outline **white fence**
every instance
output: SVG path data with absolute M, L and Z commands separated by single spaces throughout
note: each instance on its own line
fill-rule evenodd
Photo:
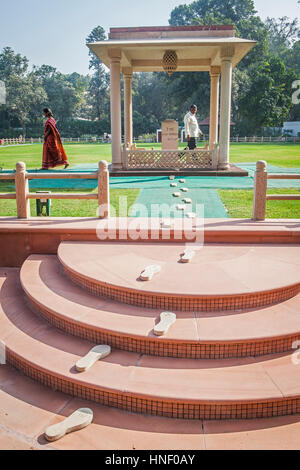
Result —
M 247 137 L 231 137 L 230 141 L 233 143 L 270 143 L 272 142 L 277 143 L 281 142 L 300 143 L 300 137 L 281 137 L 263 137 L 265 136 L 260 137 L 254 136 L 250 137 L 246 136 Z M 0 146 L 19 145 L 30 144 L 43 143 L 43 137 L 35 138 L 27 138 L 19 137 L 17 138 L 0 138 Z M 76 144 L 81 143 L 81 144 L 88 143 L 110 143 L 112 141 L 97 137 L 93 137 L 67 138 L 63 137 L 62 140 L 63 143 L 72 143 Z M 148 139 L 134 138 L 132 143 L 154 143 L 156 139 Z M 203 141 L 208 141 L 210 136 L 206 135 L 203 137 Z M 122 141 L 124 144 L 124 137 Z

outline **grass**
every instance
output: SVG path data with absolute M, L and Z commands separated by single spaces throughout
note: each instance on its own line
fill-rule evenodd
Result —
M 260 144 L 240 143 L 231 143 L 231 155 L 230 159 L 232 163 L 255 162 L 262 159 L 275 166 L 294 168 L 300 167 L 300 144 L 286 143 L 264 143 Z M 33 144 L 35 145 L 0 148 L 0 166 L 4 169 L 14 169 L 17 161 L 24 161 L 28 169 L 37 169 L 41 167 L 42 155 L 42 144 Z M 111 161 L 111 144 L 65 144 L 65 149 L 71 166 L 79 164 L 97 163 L 101 160 Z M 160 144 L 141 144 L 140 147 L 153 148 L 161 148 Z M 179 144 L 182 149 L 186 144 Z M 204 144 L 200 142 L 200 147 Z
M 231 152 L 230 161 L 233 163 L 252 162 L 256 162 L 259 160 L 265 160 L 269 164 L 276 166 L 290 168 L 296 168 L 300 167 L 300 144 L 286 143 L 268 143 L 254 144 L 231 143 Z
M 252 218 L 253 194 L 253 190 L 218 190 L 219 195 L 228 212 L 229 217 L 234 218 Z M 97 201 L 93 200 L 52 200 L 51 217 L 97 217 Z M 300 201 L 290 201 L 267 201 L 266 218 L 285 218 L 300 219 Z M 110 195 L 111 199 L 111 206 L 116 210 L 116 216 L 119 216 L 119 205 L 120 197 L 127 198 L 127 214 L 128 216 L 130 207 L 135 203 L 140 193 L 140 189 L 111 189 Z M 16 217 L 16 200 L 0 200 L 0 217 Z M 298 188 L 272 189 L 267 190 L 269 194 L 297 194 L 300 192 Z M 0 191 L 5 193 L 14 192 L 14 185 L 8 183 L 0 182 Z M 36 216 L 36 202 L 31 200 L 31 212 L 32 216 Z M 74 190 L 68 190 L 56 189 L 60 192 L 75 192 Z M 96 187 L 92 192 L 98 192 Z M 78 192 L 85 192 L 85 190 L 75 191 Z M 38 192 L 38 188 L 33 190 Z M 53 192 L 57 191 L 53 188 Z
M 51 217 L 97 217 L 97 210 L 98 204 L 96 200 L 53 200 L 51 208 Z M 127 197 L 127 215 L 128 215 L 130 207 L 134 204 L 140 192 L 140 189 L 111 189 L 110 194 L 111 206 L 116 210 L 116 216 L 119 216 L 119 198 Z M 17 215 L 15 200 L 0 200 L 0 217 L 16 217 Z M 6 192 L 4 193 L 14 192 L 14 185 L 0 182 L 0 192 Z M 76 192 L 80 193 L 87 192 L 84 190 L 63 190 L 59 187 L 56 191 L 55 187 L 52 192 L 61 192 L 59 193 Z M 30 201 L 31 209 L 31 215 L 36 217 L 36 201 L 32 200 Z M 45 189 L 34 188 L 34 192 Z M 88 192 L 98 192 L 96 187 L 95 190 Z
M 4 169 L 14 169 L 17 161 L 23 161 L 28 169 L 40 169 L 42 164 L 42 144 L 35 144 L 26 146 L 0 148 L 0 166 Z M 97 163 L 101 160 L 111 161 L 111 146 L 108 144 L 66 144 L 64 146 L 71 166 L 79 164 L 92 163 Z
M 218 190 L 218 193 L 223 203 L 227 209 L 230 218 L 252 218 L 253 212 L 253 190 Z M 283 218 L 300 219 L 300 200 L 292 201 L 287 200 L 283 201 L 267 201 L 266 208 L 266 218 Z M 291 188 L 273 189 L 268 189 L 268 194 L 299 194 L 300 192 L 298 188 Z
M 291 143 L 266 143 L 262 144 L 238 143 L 231 143 L 231 162 L 235 163 L 244 162 L 255 162 L 262 159 L 275 166 L 290 168 L 300 168 L 300 145 Z M 42 144 L 25 146 L 0 148 L 0 166 L 4 169 L 14 169 L 16 161 L 24 161 L 28 169 L 41 168 Z M 96 163 L 104 159 L 111 162 L 111 144 L 77 144 L 65 144 L 66 151 L 71 165 Z M 253 190 L 217 190 L 229 213 L 229 217 L 236 218 L 252 218 Z M 51 216 L 56 217 L 96 217 L 97 201 L 91 200 L 54 200 L 52 204 Z M 267 218 L 300 218 L 300 201 L 267 201 Z M 126 196 L 128 208 L 135 202 L 141 190 L 135 189 L 111 189 L 111 204 L 116 210 L 116 215 L 119 215 L 119 196 Z M 16 216 L 16 200 L 0 200 L 0 216 Z M 299 193 L 298 189 L 288 188 L 290 189 L 268 189 L 269 194 L 278 194 Z M 0 192 L 13 192 L 13 186 L 0 181 Z M 153 148 L 160 148 L 160 144 L 141 144 L 140 147 Z M 36 214 L 35 201 L 31 201 L 31 211 L 32 215 Z M 59 192 L 74 192 L 74 190 L 66 190 L 58 189 Z M 180 144 L 181 149 L 186 144 Z M 85 192 L 84 189 L 77 192 Z

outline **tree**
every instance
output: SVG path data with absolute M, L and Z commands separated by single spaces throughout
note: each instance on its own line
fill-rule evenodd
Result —
M 260 62 L 268 50 L 268 40 L 267 27 L 256 13 L 253 0 L 197 0 L 189 5 L 181 5 L 175 8 L 171 13 L 169 23 L 174 26 L 185 25 L 233 24 L 237 36 L 257 41 L 258 45 L 247 55 L 239 65 L 239 67 L 246 67 L 251 63 L 256 62 Z
M 300 34 L 298 24 L 298 19 L 296 18 L 292 20 L 285 16 L 278 19 L 268 17 L 266 21 L 266 25 L 268 29 L 269 33 L 270 43 L 270 52 L 278 54 L 283 53 L 288 49 L 291 48 L 297 39 L 300 38 Z
M 47 96 L 43 88 L 41 80 L 32 72 L 28 73 L 28 59 L 19 54 L 15 54 L 11 48 L 6 47 L 0 55 L 0 79 L 4 81 L 7 95 L 6 104 L 0 115 L 0 120 L 3 126 L 6 120 L 9 128 L 12 122 L 20 123 L 25 137 L 26 133 L 26 126 L 33 120 L 37 118 L 37 116 L 41 116 L 42 107 L 46 100 Z
M 77 74 L 65 75 L 60 73 L 53 67 L 46 65 L 42 65 L 40 68 L 34 67 L 34 73 L 41 81 L 47 95 L 46 103 L 45 104 L 50 107 L 58 120 L 61 121 L 74 117 L 76 117 L 81 103 L 83 99 L 84 90 L 85 78 Z
M 12 118 L 16 118 L 20 123 L 23 130 L 24 138 L 26 135 L 26 128 L 28 124 L 37 118 L 37 116 L 42 116 L 42 108 L 47 97 L 42 85 L 32 73 L 25 78 L 21 78 L 15 75 L 10 77 L 7 83 L 7 108 L 9 113 Z
M 235 24 L 244 19 L 254 16 L 256 12 L 253 0 L 197 0 L 189 5 L 181 5 L 177 7 L 171 12 L 170 21 L 169 21 L 171 25 L 178 26 L 188 24 L 215 24 L 213 23 L 219 24 L 224 21 L 224 24 L 228 24 L 228 20 Z
M 5 47 L 0 55 L 0 77 L 3 81 L 7 80 L 11 76 L 24 77 L 28 69 L 29 60 L 24 56 L 22 58 L 21 54 L 15 54 L 12 48 L 8 47 Z
M 249 72 L 250 82 L 248 89 L 239 101 L 239 112 L 241 117 L 248 122 L 249 130 L 255 134 L 264 126 L 273 126 L 280 127 L 287 118 L 292 107 L 292 83 L 297 77 L 296 73 L 288 70 L 281 59 L 275 56 L 270 56 L 268 61 L 258 67 L 252 67 Z
M 283 56 L 283 59 L 287 67 L 290 68 L 294 69 L 300 73 L 300 40 L 293 44 L 293 47 L 287 50 Z
M 106 72 L 102 63 L 92 51 L 89 51 L 90 62 L 89 63 L 89 68 L 93 73 L 88 86 L 88 90 L 87 101 L 89 106 L 90 118 L 100 120 L 104 118 L 109 118 L 110 109 L 109 102 L 109 91 L 110 75 Z M 105 40 L 106 37 L 104 29 L 100 26 L 96 26 L 92 31 L 86 40 L 87 44 L 90 43 Z
M 300 41 L 296 40 L 300 38 L 300 31 L 298 25 L 298 19 L 296 18 L 292 20 L 285 16 L 278 19 L 267 17 L 266 24 L 268 28 L 270 41 L 270 50 L 272 53 L 281 57 L 284 62 L 289 69 L 294 69 L 300 71 Z

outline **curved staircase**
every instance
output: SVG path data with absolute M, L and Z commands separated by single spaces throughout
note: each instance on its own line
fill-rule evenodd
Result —
M 166 424 L 169 417 L 184 420 L 236 420 L 274 418 L 300 413 L 300 381 L 294 357 L 293 343 L 300 339 L 300 247 L 295 245 L 204 245 L 189 264 L 180 263 L 180 255 L 186 246 L 181 243 L 62 242 L 56 255 L 31 255 L 20 269 L 0 269 L 0 340 L 5 343 L 8 363 L 41 384 L 76 398 L 92 401 L 97 409 L 103 405 L 118 409 L 113 413 L 127 413 L 128 420 L 133 419 L 131 412 L 157 416 Z M 76 372 L 75 363 L 98 343 L 112 345 L 112 354 L 83 373 Z M 163 310 L 175 311 L 178 320 L 163 337 L 154 336 L 153 329 Z M 139 281 L 140 272 L 149 264 L 159 264 L 163 269 L 149 282 Z M 155 418 L 143 415 L 145 422 Z

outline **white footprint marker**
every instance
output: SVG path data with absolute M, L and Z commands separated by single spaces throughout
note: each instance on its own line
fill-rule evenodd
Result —
M 187 192 L 190 190 L 187 188 L 181 188 L 181 191 L 183 192 Z
M 82 372 L 86 371 L 92 367 L 98 360 L 103 359 L 109 355 L 111 354 L 111 347 L 107 345 L 98 345 L 90 350 L 87 355 L 82 358 L 78 361 L 77 360 L 76 366 L 75 366 L 78 372 Z
M 175 180 L 175 176 L 174 175 L 170 175 L 172 176 L 169 176 L 169 180 Z
M 180 179 L 179 182 L 181 183 L 185 183 L 187 181 L 184 179 Z
M 183 201 L 187 204 L 191 204 L 192 203 L 192 199 L 188 198 L 184 198 Z
M 169 329 L 176 321 L 176 316 L 174 313 L 170 312 L 162 312 L 160 316 L 161 320 L 159 324 L 158 324 L 154 327 L 154 331 L 155 335 L 160 336 L 161 336 L 167 333 Z
M 189 218 L 196 218 L 196 213 L 191 212 L 187 212 L 189 213 L 186 213 L 186 216 Z
M 195 251 L 188 249 L 187 249 L 181 257 L 181 262 L 183 263 L 187 263 L 191 262 L 191 261 L 195 255 Z
M 173 187 L 177 187 L 178 186 L 177 183 L 171 183 L 170 186 Z
M 179 204 L 176 206 L 177 210 L 185 210 L 186 206 L 183 204 Z
M 142 273 L 141 272 L 140 279 L 144 281 L 148 281 L 152 280 L 153 276 L 161 271 L 161 266 L 157 265 L 151 265 L 147 267 L 146 268 Z
M 173 225 L 172 221 L 170 219 L 166 219 L 161 222 L 161 227 L 164 228 L 171 228 Z
M 49 441 L 55 441 L 61 438 L 67 434 L 80 430 L 88 426 L 93 420 L 93 411 L 88 408 L 80 408 L 63 421 L 57 424 L 51 426 L 46 429 L 45 434 L 45 438 Z
M 180 192 L 176 192 L 172 194 L 174 195 L 172 196 L 176 197 L 180 197 L 181 196 Z

